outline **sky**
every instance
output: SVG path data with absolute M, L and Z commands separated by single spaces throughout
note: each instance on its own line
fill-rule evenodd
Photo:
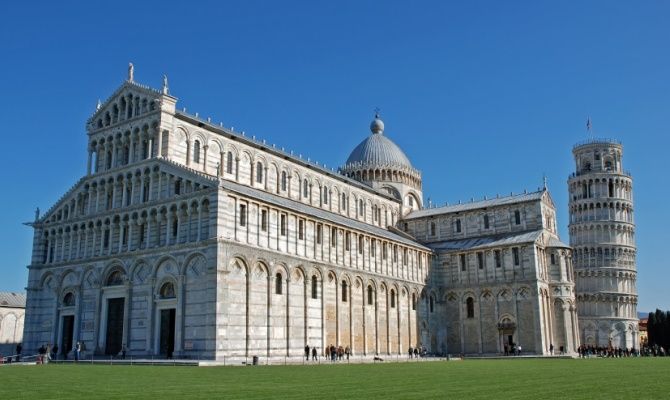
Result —
M 587 139 L 586 120 L 590 116 L 595 137 L 619 139 L 624 145 L 623 167 L 633 173 L 638 253 L 638 311 L 669 308 L 670 266 L 665 258 L 670 222 L 668 172 L 670 109 L 670 23 L 670 1 L 593 1 L 567 2 L 529 1 L 416 1 L 249 1 L 129 2 L 6 2 L 0 15 L 0 116 L 3 138 L 0 168 L 4 184 L 0 204 L 0 290 L 24 291 L 32 246 L 32 230 L 22 223 L 33 220 L 35 207 L 47 211 L 86 171 L 86 123 L 99 99 L 106 100 L 126 79 L 128 62 L 135 63 L 135 81 L 159 88 L 166 73 L 178 107 L 286 148 L 329 166 L 341 166 L 353 148 L 367 136 L 375 108 L 380 108 L 386 135 L 398 144 L 423 174 L 424 198 L 436 205 L 538 189 L 545 177 L 557 207 L 561 238 L 568 243 L 567 176 L 575 169 L 571 151 L 574 143 Z

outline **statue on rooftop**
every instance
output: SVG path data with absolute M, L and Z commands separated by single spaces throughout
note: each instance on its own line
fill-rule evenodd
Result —
M 131 63 L 129 63 L 128 70 L 128 81 L 133 82 L 134 80 L 134 65 Z

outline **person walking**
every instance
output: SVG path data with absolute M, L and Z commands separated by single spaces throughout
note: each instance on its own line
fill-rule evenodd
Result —
M 552 342 L 550 345 L 550 354 L 553 355 L 554 353 L 554 346 Z
M 318 359 L 317 356 L 317 349 L 318 348 L 314 347 L 312 349 L 312 360 L 315 361 Z
M 125 360 L 126 356 L 127 349 L 125 344 L 126 343 L 122 344 L 121 355 L 122 353 L 122 359 Z
M 53 356 L 51 357 L 56 360 L 58 359 L 58 352 L 59 348 L 57 344 L 55 344 L 52 349 Z
M 413 348 L 410 346 L 408 350 L 409 359 L 412 359 L 413 355 Z
M 304 350 L 305 352 L 306 361 L 309 361 L 310 353 L 310 349 L 309 345 L 306 345 Z
M 21 357 L 22 349 L 22 343 L 18 343 L 16 347 L 16 362 L 19 362 Z
M 45 363 L 48 363 L 51 359 L 51 344 L 47 344 L 45 351 Z
M 349 361 L 349 357 L 350 357 L 351 350 L 349 346 L 346 346 L 345 351 L 347 361 Z

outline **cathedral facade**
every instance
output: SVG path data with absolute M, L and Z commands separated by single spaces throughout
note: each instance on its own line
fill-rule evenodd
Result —
M 354 355 L 405 354 L 409 347 L 423 346 L 433 354 L 500 354 L 513 343 L 529 353 L 548 354 L 551 345 L 572 354 L 579 344 L 570 248 L 558 240 L 554 205 L 547 188 L 531 193 L 437 208 L 424 208 L 421 175 L 401 149 L 384 134 L 384 123 L 375 115 L 369 134 L 336 171 L 176 108 L 177 99 L 168 93 L 167 79 L 160 91 L 135 82 L 131 67 L 128 78 L 86 123 L 89 141 L 87 171 L 52 208 L 32 222 L 34 242 L 29 274 L 24 341 L 26 352 L 54 342 L 66 355 L 79 340 L 86 355 L 116 355 L 123 349 L 135 356 L 199 358 L 215 360 L 250 357 L 300 357 L 307 345 L 321 352 L 329 345 L 349 347 Z

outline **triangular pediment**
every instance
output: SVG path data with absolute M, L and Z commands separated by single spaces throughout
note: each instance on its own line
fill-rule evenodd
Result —
M 133 81 L 125 81 L 108 99 L 98 105 L 96 110 L 86 123 L 89 131 L 105 128 L 125 121 L 139 115 L 156 110 L 160 108 L 159 102 L 162 96 L 172 97 L 163 93 L 159 90 L 143 85 Z
M 555 209 L 556 207 L 554 202 L 551 196 L 549 191 L 546 188 L 542 196 L 542 201 L 549 205 L 553 208 Z

